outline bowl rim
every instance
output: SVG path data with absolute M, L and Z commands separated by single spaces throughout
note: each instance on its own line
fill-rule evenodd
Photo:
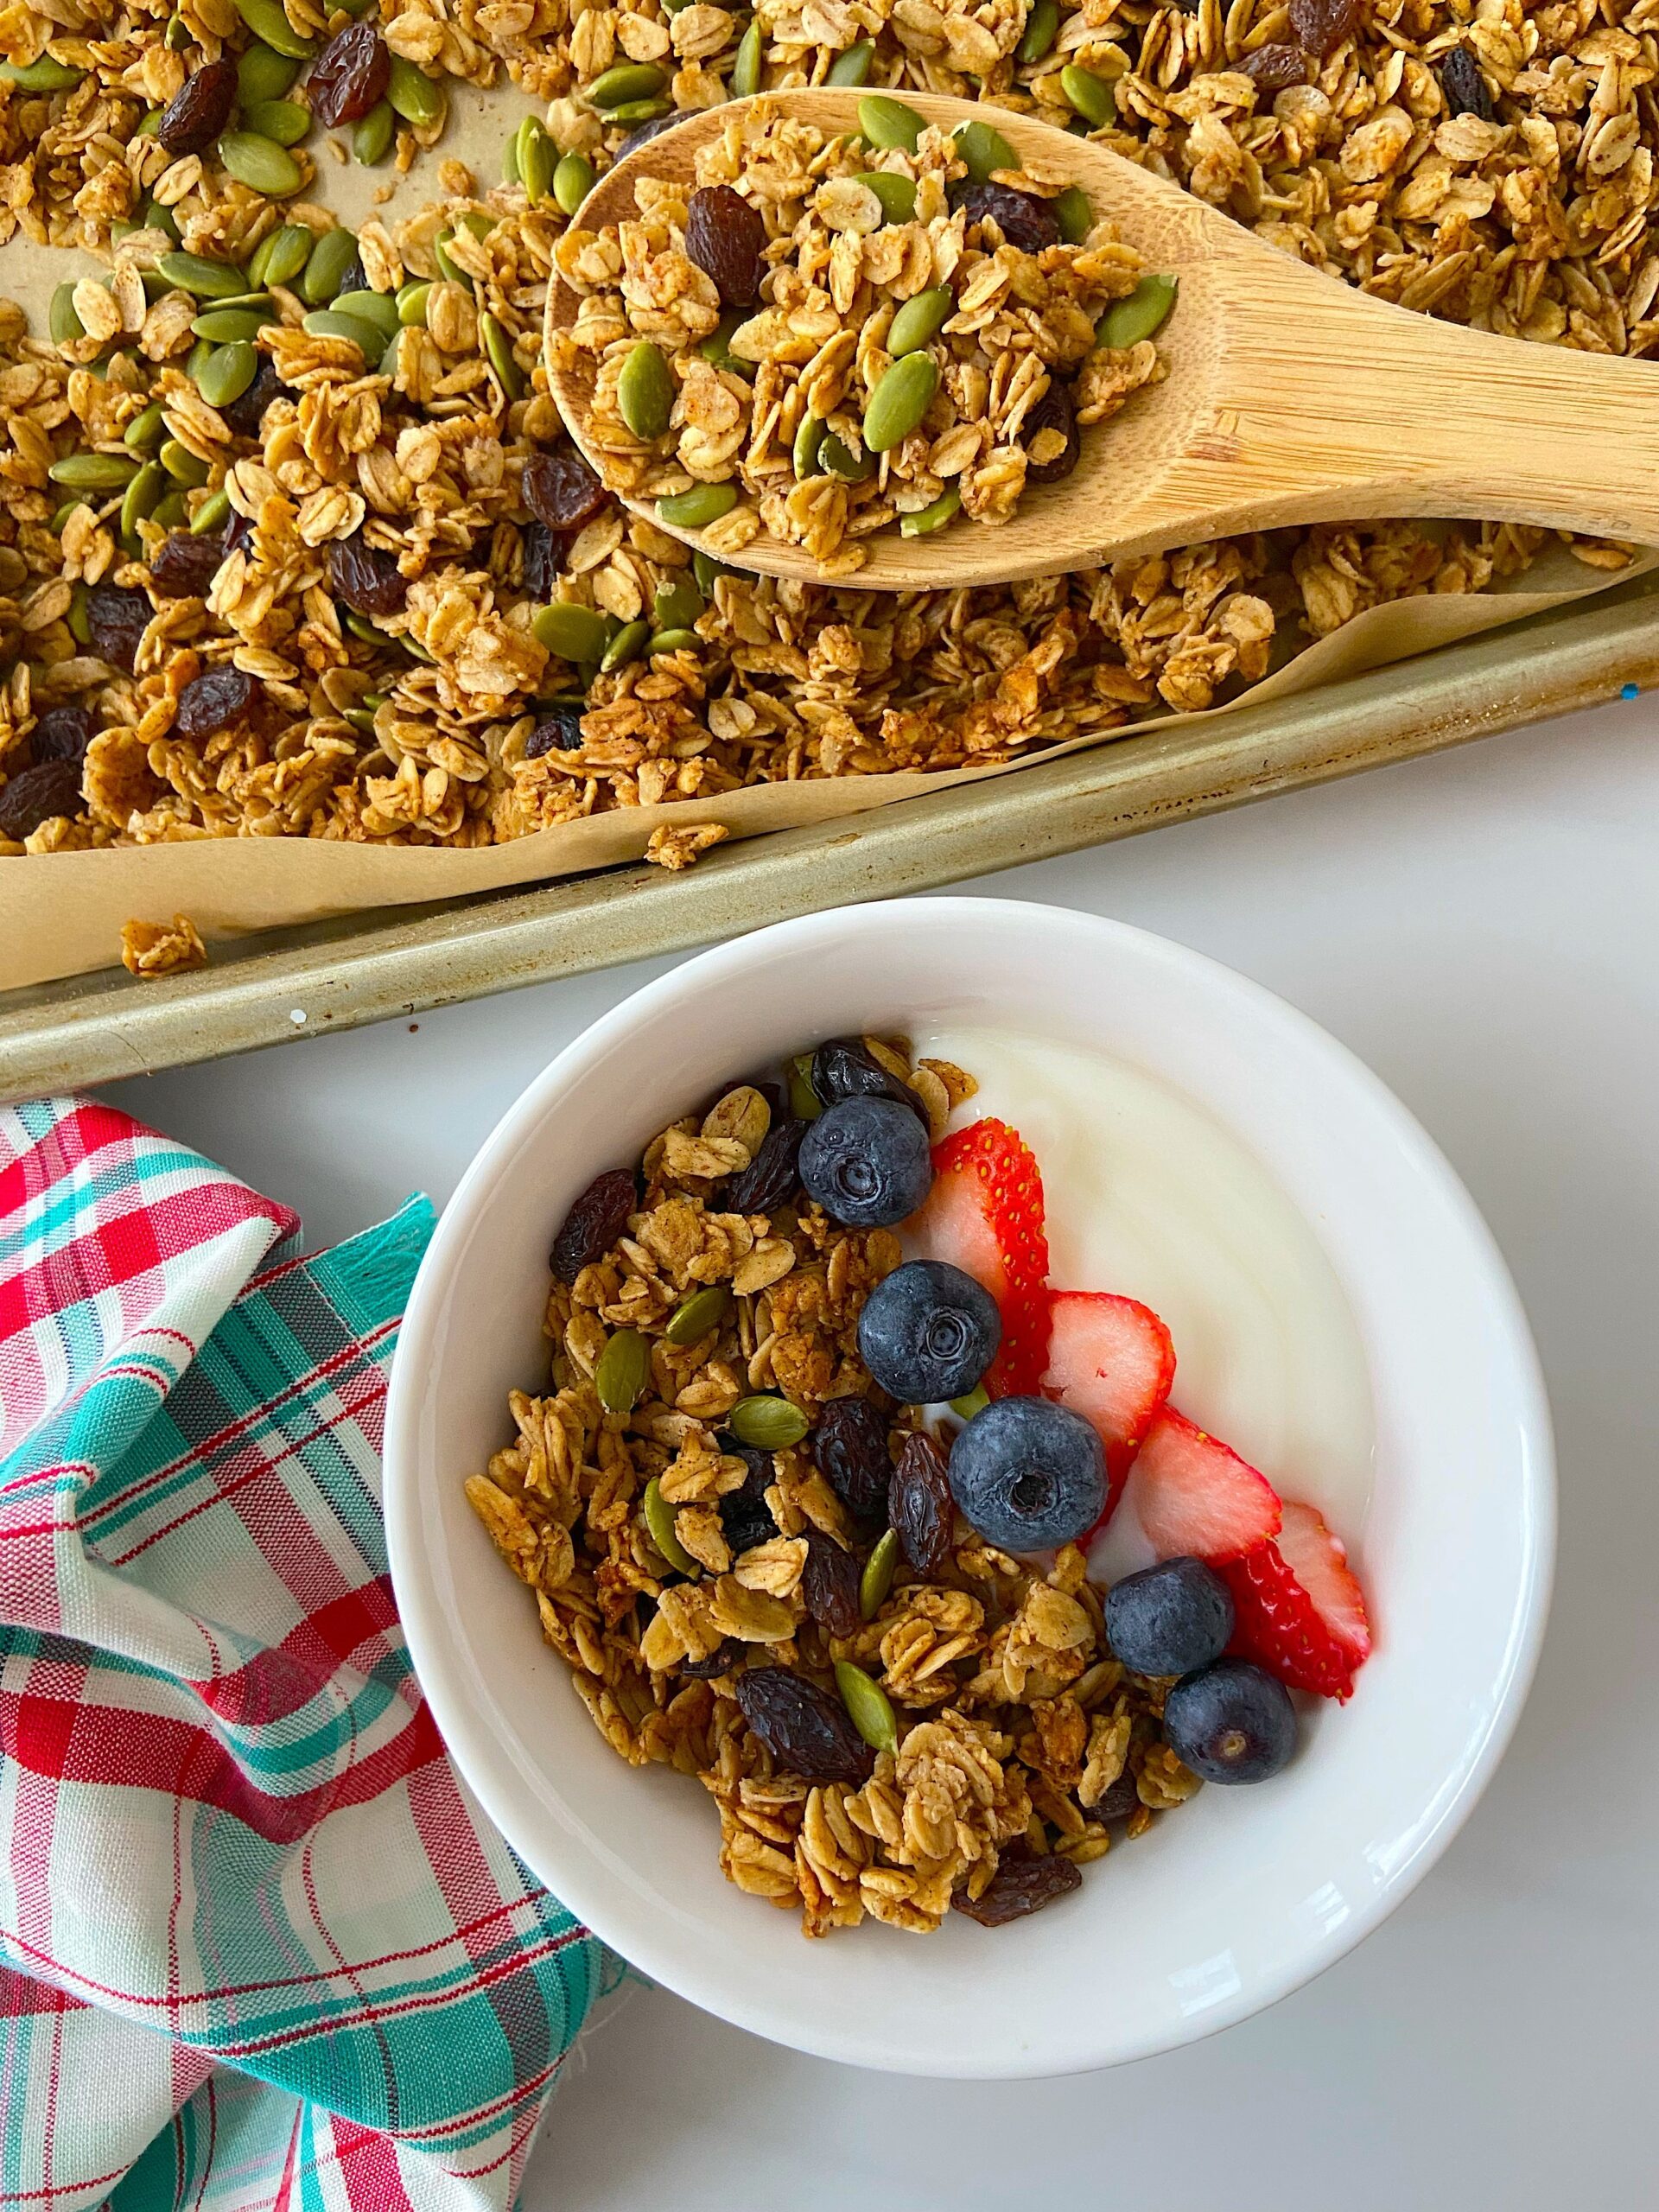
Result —
M 812 2056 L 894 2073 L 962 2079 L 1046 2078 L 1125 2063 L 1198 2041 L 1267 2009 L 1320 1975 L 1386 1919 L 1438 1861 L 1475 1808 L 1510 1741 L 1532 1683 L 1547 1626 L 1555 1560 L 1557 1499 L 1554 1441 L 1542 1372 L 1520 1297 L 1491 1231 L 1446 1156 L 1377 1074 L 1317 1022 L 1261 984 L 1174 939 L 1087 911 L 1029 901 L 958 896 L 875 901 L 785 919 L 704 950 L 644 984 L 575 1035 L 521 1091 L 484 1139 L 442 1213 L 407 1303 L 389 1385 L 384 1449 L 384 1504 L 392 1586 L 413 1669 L 449 1757 L 505 1840 L 575 1916 L 645 1974 L 719 2018 Z M 711 1986 L 665 1954 L 646 1923 L 613 1936 L 580 1867 L 550 1868 L 542 1837 L 515 1835 L 509 1763 L 474 1713 L 451 1624 L 421 1541 L 416 1390 L 408 1378 L 430 1363 L 450 1267 L 469 1233 L 473 1212 L 504 1164 L 564 1093 L 638 1024 L 668 1005 L 686 985 L 738 974 L 773 945 L 833 944 L 841 931 L 880 931 L 896 914 L 929 913 L 983 928 L 988 908 L 1094 931 L 1138 957 L 1160 961 L 1232 997 L 1251 1020 L 1325 1059 L 1334 1077 L 1361 1095 L 1409 1166 L 1429 1182 L 1459 1236 L 1513 1377 L 1513 1402 L 1504 1409 L 1523 1510 L 1521 1569 L 1486 1722 L 1388 1877 L 1271 1971 L 1259 1969 L 1229 1998 L 1161 2031 L 1083 2034 L 1067 2063 L 1011 2050 L 996 2066 L 868 2047 L 856 2034 L 753 2000 L 741 1986 Z

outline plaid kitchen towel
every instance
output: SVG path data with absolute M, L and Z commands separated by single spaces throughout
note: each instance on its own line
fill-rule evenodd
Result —
M 70 1099 L 0 1110 L 0 2202 L 59 2212 L 110 2202 L 116 2211 L 505 2212 L 563 2056 L 608 1968 L 601 1948 L 523 1869 L 470 1801 L 447 1760 L 410 1669 L 392 1603 L 378 1504 L 378 1442 L 395 1330 L 433 1217 L 420 1198 L 379 1228 L 308 1260 L 294 1255 L 295 1217 L 207 1161 L 98 1103 Z

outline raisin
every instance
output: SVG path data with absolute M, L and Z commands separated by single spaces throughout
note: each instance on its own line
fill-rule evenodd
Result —
M 228 124 L 238 92 L 237 61 L 229 55 L 198 67 L 164 108 L 156 129 L 156 136 L 167 152 L 178 156 L 203 152 L 219 137 Z
M 1077 467 L 1080 454 L 1080 437 L 1071 385 L 1054 376 L 1043 397 L 1026 416 L 1022 436 L 1028 451 L 1039 431 L 1049 430 L 1059 433 L 1065 442 L 1059 453 L 1045 461 L 1028 460 L 1026 481 L 1032 486 L 1052 484 L 1068 477 Z
M 725 1202 L 728 1211 L 745 1215 L 772 1213 L 793 1197 L 798 1188 L 798 1153 L 807 1124 L 791 1116 L 772 1121 L 748 1166 L 734 1177 L 727 1186 Z
M 1289 0 L 1290 27 L 1301 47 L 1316 59 L 1323 59 L 1344 40 L 1355 34 L 1364 13 L 1364 0 Z
M 288 390 L 270 357 L 262 354 L 252 384 L 234 401 L 227 404 L 219 410 L 234 435 L 251 438 L 258 436 L 265 410 L 273 399 Z
M 717 1506 L 726 1541 L 734 1556 L 776 1536 L 779 1531 L 765 1495 L 775 1478 L 772 1455 L 722 1433 L 717 1440 L 723 1454 L 741 1458 L 747 1471 L 741 1488 L 721 1496 Z
M 954 1523 L 954 1505 L 944 1452 L 931 1436 L 918 1433 L 907 1439 L 889 1486 L 889 1514 L 905 1558 L 917 1571 L 930 1577 L 939 1573 L 950 1558 Z
M 723 304 L 729 308 L 747 308 L 757 302 L 765 270 L 766 226 L 760 209 L 730 186 L 724 184 L 696 189 L 689 203 L 685 229 L 685 250 L 690 259 L 713 279 Z
M 1440 83 L 1450 115 L 1471 114 L 1487 122 L 1494 121 L 1495 111 L 1492 97 L 1473 55 L 1466 48 L 1459 47 L 1450 51 L 1439 64 Z
M 578 527 L 602 508 L 607 497 L 604 486 L 574 446 L 562 445 L 533 455 L 524 466 L 522 481 L 523 501 L 533 517 L 550 531 L 564 531 Z
M 232 509 L 225 532 L 225 550 L 226 555 L 245 549 L 251 542 L 253 536 L 253 525 L 251 519 Z
M 887 1070 L 859 1039 L 836 1038 L 820 1046 L 813 1055 L 810 1074 L 811 1088 L 825 1106 L 852 1096 L 884 1097 L 908 1107 L 925 1121 L 925 1109 L 918 1094 L 906 1084 Z
M 1243 59 L 1239 65 L 1240 72 L 1249 78 L 1262 94 L 1270 95 L 1287 88 L 1306 83 L 1308 74 L 1308 60 L 1301 47 L 1287 41 L 1277 41 L 1262 46 Z
M 141 590 L 105 583 L 93 586 L 88 595 L 86 610 L 91 645 L 97 655 L 110 664 L 130 674 L 134 669 L 137 650 L 153 613 L 147 595 Z
M 551 600 L 562 568 L 563 541 L 539 521 L 532 520 L 524 525 L 521 533 L 522 554 L 522 584 L 525 594 L 538 603 Z
M 391 53 L 376 28 L 366 22 L 351 22 L 330 41 L 314 66 L 308 83 L 312 113 L 327 129 L 359 121 L 385 96 L 391 74 Z
M 869 1526 L 882 1525 L 887 1521 L 892 1470 L 886 1421 L 868 1400 L 856 1397 L 837 1397 L 824 1405 L 810 1445 L 811 1457 L 855 1521 Z
M 977 1900 L 970 1900 L 963 1891 L 952 1898 L 953 1907 L 984 1927 L 999 1927 L 1031 1915 L 1082 1885 L 1081 1870 L 1071 1860 L 1056 1854 L 1020 1858 L 1003 1858 L 994 1878 Z
M 84 707 L 67 705 L 48 710 L 35 725 L 30 741 L 33 760 L 36 764 L 51 761 L 80 761 L 94 733 L 91 715 Z
M 993 182 L 976 183 L 965 179 L 955 181 L 947 188 L 950 206 L 965 211 L 969 225 L 993 220 L 1007 243 L 1033 255 L 1059 243 L 1058 222 L 1047 201 L 1028 193 Z
M 223 533 L 195 536 L 185 529 L 171 532 L 157 548 L 150 562 L 151 582 L 156 596 L 166 599 L 205 597 L 225 556 L 226 549 Z
M 634 150 L 684 119 L 683 112 L 671 110 L 665 115 L 647 120 L 628 133 L 617 147 L 613 158 L 613 164 L 624 159 Z
M 386 617 L 403 611 L 410 588 L 391 555 L 366 545 L 360 531 L 347 539 L 333 541 L 328 553 L 331 590 L 351 609 L 366 617 Z
M 60 816 L 74 816 L 82 810 L 80 762 L 64 759 L 49 759 L 13 773 L 0 791 L 0 836 L 22 841 L 47 821 Z
M 743 1645 L 734 1639 L 726 1638 L 715 1651 L 703 1659 L 682 1661 L 679 1672 L 696 1680 L 707 1680 L 730 1671 L 740 1663 L 743 1652 Z
M 574 1202 L 557 1232 L 551 1249 L 550 1267 L 556 1279 L 573 1284 L 583 1268 L 601 1258 L 621 1236 L 638 1198 L 633 1175 L 628 1170 L 602 1171 Z
M 210 669 L 188 683 L 179 696 L 175 727 L 177 734 L 196 741 L 232 727 L 248 713 L 257 690 L 253 678 L 242 671 L 229 665 Z
M 813 1782 L 861 1784 L 873 1773 L 874 1755 L 839 1701 L 804 1677 L 779 1667 L 766 1666 L 747 1669 L 734 1683 L 735 1698 L 747 1722 L 782 1770 Z
M 860 1599 L 861 1571 L 855 1554 L 817 1529 L 807 1531 L 808 1554 L 800 1585 L 803 1601 L 810 1618 L 831 1637 L 848 1637 L 856 1633 L 862 1623 Z
M 375 289 L 370 285 L 360 257 L 354 257 L 347 264 L 340 282 L 335 296 L 340 298 Z
M 1126 1768 L 1117 1779 L 1106 1789 L 1092 1809 L 1093 1817 L 1103 1823 L 1109 1823 L 1128 1818 L 1138 1808 L 1141 1802 L 1134 1772 Z
M 550 751 L 571 752 L 580 748 L 583 742 L 582 718 L 586 708 L 579 702 L 557 702 L 541 714 L 524 744 L 524 758 L 538 759 Z

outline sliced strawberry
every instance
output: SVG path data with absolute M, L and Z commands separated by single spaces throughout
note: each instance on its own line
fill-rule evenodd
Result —
M 1346 1561 L 1345 1549 L 1313 1508 L 1300 1502 L 1284 1502 L 1280 1536 L 1219 1569 L 1233 1594 L 1236 1618 L 1231 1649 L 1275 1674 L 1289 1686 L 1343 1701 L 1351 1694 L 1354 1673 L 1369 1655 L 1372 1644 L 1363 1595 Z
M 1146 1306 L 1123 1296 L 1098 1293 L 1060 1292 L 1049 1295 L 1048 1366 L 1041 1382 L 1042 1392 L 1092 1423 L 1105 1449 L 1108 1482 L 1107 1501 L 1096 1529 L 1103 1525 L 1115 1510 L 1131 1463 L 1169 1394 L 1177 1365 L 1172 1339 L 1162 1320 Z
M 1276 1535 L 1281 1527 L 1281 1501 L 1266 1478 L 1228 1447 L 1166 1405 L 1158 1414 L 1134 1462 L 1135 1508 L 1144 1530 L 1161 1558 L 1191 1554 L 1214 1563 L 1238 1557 Z
M 1041 1178 L 1036 1159 L 1015 1130 L 999 1119 L 987 1117 L 945 1138 L 932 1152 L 935 1181 L 928 1198 L 906 1226 L 920 1256 L 949 1262 L 975 1277 L 997 1300 L 1002 1321 L 1002 1342 L 985 1383 L 992 1397 L 1034 1394 L 1045 1359 L 1047 1325 L 1046 1286 L 1049 1266 Z

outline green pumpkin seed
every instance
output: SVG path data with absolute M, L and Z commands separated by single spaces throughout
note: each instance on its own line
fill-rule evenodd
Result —
M 352 341 L 359 346 L 366 363 L 372 360 L 378 362 L 387 343 L 384 334 L 375 325 L 327 309 L 313 310 L 304 316 L 302 327 L 308 334 Z
M 661 498 L 656 502 L 658 518 L 671 528 L 694 530 L 705 528 L 730 512 L 738 504 L 738 488 L 731 482 L 696 484 L 683 493 Z
M 1060 87 L 1071 106 L 1093 130 L 1109 125 L 1116 118 L 1116 102 L 1112 86 L 1108 80 L 1074 63 L 1065 67 L 1060 73 Z
M 625 1414 L 632 1410 L 645 1389 L 650 1376 L 650 1349 L 647 1338 L 637 1331 L 625 1329 L 613 1332 L 604 1346 L 594 1371 L 594 1382 L 601 1406 L 613 1414 Z
M 1067 188 L 1051 202 L 1052 210 L 1058 225 L 1062 241 L 1074 245 L 1082 244 L 1094 226 L 1093 211 L 1086 194 L 1077 186 Z
M 639 656 L 651 635 L 650 624 L 643 620 L 638 620 L 624 626 L 611 639 L 600 658 L 599 665 L 601 672 L 610 673 L 627 664 Z
M 176 244 L 180 237 L 178 221 L 172 210 L 150 199 L 145 204 L 142 215 L 141 227 L 149 231 L 160 231 Z
M 683 651 L 697 651 L 702 643 L 695 630 L 682 626 L 657 632 L 650 637 L 647 647 L 648 655 L 652 658 Z
M 322 307 L 334 298 L 349 268 L 357 257 L 358 241 L 355 234 L 341 226 L 322 233 L 314 244 L 297 289 L 308 306 Z
M 825 81 L 830 85 L 840 86 L 861 86 L 868 82 L 875 51 L 874 41 L 863 39 L 838 54 L 828 71 Z
M 54 342 L 61 345 L 76 342 L 86 335 L 85 327 L 73 303 L 74 282 L 67 281 L 56 287 L 52 296 L 48 317 L 49 335 Z
M 300 189 L 304 181 L 301 168 L 283 146 L 251 130 L 226 133 L 218 143 L 219 157 L 229 175 L 251 189 L 275 199 L 289 195 Z
M 1109 306 L 1096 327 L 1096 345 L 1116 349 L 1126 348 L 1153 336 L 1166 319 L 1176 302 L 1179 279 L 1172 274 L 1150 274 L 1141 279 L 1132 294 Z
M 698 587 L 706 601 L 712 600 L 715 583 L 719 577 L 736 574 L 736 570 L 699 548 L 692 552 L 692 570 Z
M 510 188 L 522 182 L 518 149 L 518 133 L 512 133 L 503 143 L 501 166 L 503 184 Z
M 664 70 L 653 63 L 623 63 L 607 69 L 587 87 L 588 96 L 594 105 L 603 111 L 612 111 L 639 100 L 648 99 L 661 92 L 668 80 Z
M 397 116 L 389 101 L 382 100 L 358 122 L 353 132 L 353 151 L 354 159 L 361 166 L 375 166 L 386 158 L 391 149 L 396 132 Z
M 627 428 L 638 437 L 649 441 L 666 433 L 675 396 L 675 382 L 666 359 L 658 346 L 644 340 L 633 346 L 624 363 L 616 386 L 617 406 Z
M 149 454 L 158 447 L 165 433 L 163 411 L 160 403 L 150 403 L 128 424 L 123 435 L 123 441 L 130 450 L 142 454 Z
M 961 494 L 958 487 L 952 486 L 931 504 L 917 512 L 904 515 L 900 521 L 900 534 L 909 538 L 930 534 L 944 527 L 960 512 Z
M 787 1080 L 791 1112 L 798 1119 L 808 1121 L 816 1119 L 823 1110 L 823 1104 L 813 1088 L 810 1071 L 814 1055 L 809 1052 L 791 1057 L 787 1065 Z
M 159 528 L 168 531 L 185 526 L 188 521 L 188 510 L 185 493 L 181 490 L 169 489 L 158 502 L 152 512 L 150 518 Z
M 949 1402 L 952 1411 L 965 1421 L 970 1421 L 990 1403 L 988 1393 L 982 1382 L 965 1395 Z
M 655 594 L 651 620 L 652 627 L 659 631 L 683 628 L 693 626 L 704 611 L 705 601 L 690 575 L 683 575 L 659 587 Z
M 738 328 L 749 318 L 750 311 L 742 309 L 728 309 L 722 314 L 715 330 L 700 344 L 699 350 L 702 356 L 722 370 L 734 372 L 753 378 L 755 365 L 739 361 L 731 356 L 729 350 L 731 338 Z
M 819 466 L 822 470 L 849 482 L 863 481 L 874 473 L 874 464 L 867 455 L 855 454 L 838 435 L 830 432 L 825 438 L 819 452 Z
M 140 270 L 140 278 L 146 301 L 152 303 L 166 296 L 171 289 L 156 268 Z
M 730 91 L 734 98 L 749 98 L 760 92 L 762 78 L 765 43 L 764 29 L 758 16 L 748 26 L 738 45 L 730 77 Z
M 374 714 L 365 708 L 341 709 L 341 718 L 360 734 L 372 738 L 375 733 Z
M 730 1294 L 723 1285 L 713 1285 L 690 1294 L 676 1309 L 664 1330 L 667 1341 L 677 1346 L 693 1346 L 721 1325 L 731 1305 Z
M 441 276 L 446 281 L 461 284 L 470 293 L 474 289 L 472 277 L 448 254 L 447 248 L 454 235 L 453 230 L 446 228 L 439 232 L 434 241 L 433 251 Z
M 184 290 L 200 299 L 220 299 L 238 296 L 248 290 L 248 280 L 239 269 L 187 252 L 176 251 L 162 256 L 156 266 L 172 288 Z
M 902 442 L 923 422 L 938 385 L 938 367 L 931 354 L 918 350 L 893 361 L 880 377 L 867 404 L 863 424 L 863 441 L 869 452 L 885 452 Z
M 836 1685 L 849 1714 L 863 1739 L 874 1750 L 891 1752 L 897 1749 L 898 1735 L 896 1717 L 890 1701 L 877 1682 L 862 1669 L 849 1661 L 836 1661 L 834 1670 Z
M 90 645 L 89 588 L 80 582 L 73 587 L 71 605 L 67 619 L 72 636 L 82 645 Z M 70 512 L 86 503 L 78 499 L 65 503 L 53 518 L 50 526 L 54 532 L 60 535 Z
M 914 219 L 916 205 L 916 185 L 910 178 L 890 172 L 869 171 L 860 173 L 855 181 L 874 193 L 882 208 L 884 221 L 887 223 L 907 223 Z
M 793 442 L 792 459 L 794 474 L 798 480 L 805 480 L 817 474 L 818 454 L 827 432 L 827 425 L 822 418 L 809 411 L 803 417 Z
M 1016 151 L 999 131 L 983 121 L 975 120 L 958 127 L 952 137 L 957 152 L 967 166 L 971 181 L 981 185 L 990 181 L 993 171 L 999 169 L 1019 169 L 1021 165 Z
M 278 53 L 262 42 L 255 41 L 238 57 L 237 65 L 238 99 L 245 110 L 259 103 L 282 99 L 293 85 L 298 73 L 298 60 Z
M 569 217 L 574 217 L 596 181 L 596 174 L 591 162 L 581 153 L 573 151 L 563 156 L 558 162 L 552 176 L 551 191 L 555 204 Z
M 0 64 L 0 81 L 8 82 L 22 91 L 31 92 L 53 92 L 69 89 L 79 84 L 86 73 L 81 68 L 60 62 L 48 54 L 44 54 L 28 65 Z
M 665 98 L 659 97 L 627 102 L 607 111 L 607 122 L 614 124 L 634 125 L 656 119 L 671 111 L 672 102 Z
M 758 1449 L 777 1451 L 800 1442 L 810 1426 L 804 1411 L 785 1397 L 760 1394 L 739 1400 L 728 1416 L 727 1427 L 741 1442 Z
M 902 102 L 885 94 L 870 94 L 860 100 L 857 111 L 861 132 L 870 143 L 883 148 L 899 147 L 913 155 L 926 124 L 922 116 Z
M 887 349 L 895 359 L 915 353 L 935 336 L 955 308 L 955 296 L 950 285 L 939 285 L 912 296 L 902 303 L 893 315 L 887 341 Z
M 135 129 L 134 137 L 156 137 L 163 111 L 160 110 L 151 110 L 143 116 Z
M 187 355 L 184 365 L 185 372 L 194 382 L 213 349 L 212 341 L 203 339 L 198 339 Z
M 891 1528 L 886 1530 L 872 1551 L 865 1565 L 860 1584 L 860 1610 L 866 1622 L 875 1617 L 890 1592 L 895 1576 L 899 1554 L 898 1533 Z
M 162 445 L 158 457 L 162 466 L 174 480 L 188 488 L 198 488 L 206 484 L 211 473 L 210 467 L 176 439 L 169 439 Z
M 197 378 L 198 389 L 208 404 L 219 410 L 232 404 L 251 387 L 257 371 L 258 356 L 252 344 L 241 340 L 217 347 Z
M 447 98 L 444 87 L 403 55 L 392 54 L 386 96 L 396 113 L 419 129 L 437 124 L 446 113 Z
M 522 398 L 525 389 L 524 376 L 516 361 L 512 341 L 500 322 L 488 312 L 480 312 L 479 329 L 485 353 L 509 404 Z
M 352 611 L 346 611 L 342 615 L 343 625 L 348 633 L 364 642 L 372 645 L 385 642 L 381 633 L 369 620 Z
M 315 235 L 302 226 L 285 226 L 270 233 L 256 251 L 249 264 L 249 281 L 262 286 L 289 284 L 304 270 L 315 243 Z
M 593 609 L 570 601 L 555 601 L 539 609 L 531 620 L 532 632 L 543 647 L 575 665 L 599 663 L 613 633 L 605 616 Z
M 653 1545 L 670 1567 L 683 1574 L 696 1577 L 701 1574 L 701 1567 L 679 1541 L 675 1531 L 675 1510 L 662 1496 L 659 1480 L 654 1477 L 648 1481 L 643 1496 L 643 1516 Z
M 287 149 L 300 143 L 309 130 L 312 120 L 310 110 L 296 103 L 273 100 L 249 104 L 243 109 L 243 120 L 247 129 Z
M 400 327 L 396 302 L 391 295 L 364 289 L 338 295 L 332 303 L 332 311 L 368 324 L 385 338 L 395 335 Z
M 217 345 L 252 340 L 275 319 L 268 310 L 245 308 L 213 308 L 196 317 L 190 327 L 194 336 Z
M 211 493 L 192 516 L 188 526 L 191 534 L 200 536 L 211 534 L 226 521 L 231 512 L 228 492 L 222 486 Z
M 184 52 L 194 41 L 194 35 L 189 26 L 181 16 L 175 15 L 168 22 L 163 35 L 163 45 L 168 51 Z
M 1035 0 L 1035 4 L 1031 8 L 1016 53 L 1018 62 L 1023 66 L 1030 66 L 1043 59 L 1052 48 L 1058 30 L 1060 14 L 1058 0 Z
M 168 487 L 158 461 L 147 461 L 126 486 L 121 505 L 118 527 L 121 537 L 133 551 L 138 547 L 137 524 L 149 517 Z
M 280 55 L 297 60 L 308 60 L 315 49 L 313 41 L 295 29 L 278 0 L 233 0 L 238 12 L 255 38 Z
M 432 284 L 429 280 L 412 280 L 402 286 L 395 296 L 399 323 L 404 327 L 424 327 Z
M 214 302 L 211 311 L 216 313 L 227 310 L 238 310 L 272 308 L 272 298 L 269 290 L 262 289 L 249 291 L 222 301 Z M 267 321 L 275 320 L 274 316 L 267 315 Z
M 110 493 L 124 490 L 142 466 L 137 457 L 81 452 L 66 456 L 50 465 L 48 474 L 51 480 L 79 493 Z

